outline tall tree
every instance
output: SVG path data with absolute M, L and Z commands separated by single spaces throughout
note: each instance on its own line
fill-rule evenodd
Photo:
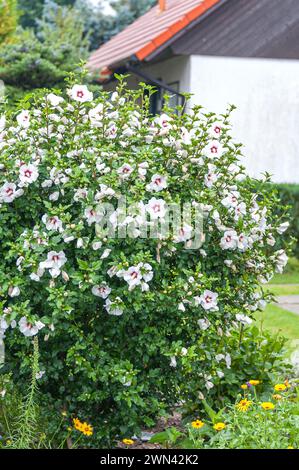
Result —
M 74 71 L 81 59 L 86 59 L 88 55 L 88 42 L 84 35 L 84 24 L 75 9 L 68 7 L 58 7 L 54 3 L 50 9 L 51 2 L 47 2 L 42 19 L 38 22 L 36 34 L 33 30 L 20 30 L 14 43 L 5 45 L 0 51 L 0 77 L 4 82 L 11 97 L 18 98 L 28 90 L 46 87 L 63 87 L 65 78 L 70 71 Z
M 0 44 L 9 41 L 15 31 L 17 27 L 18 19 L 17 0 L 0 0 Z
M 28 27 L 32 28 L 36 28 L 36 19 L 40 19 L 43 13 L 46 1 L 47 0 L 19 0 L 18 3 L 21 17 L 20 18 L 21 27 L 26 28 Z M 76 0 L 56 0 L 56 3 L 61 6 L 73 6 Z

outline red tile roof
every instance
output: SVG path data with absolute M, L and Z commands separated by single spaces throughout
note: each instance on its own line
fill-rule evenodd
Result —
M 88 62 L 88 67 L 92 70 L 104 69 L 119 64 L 133 56 L 142 61 L 157 49 L 212 7 L 221 1 L 219 0 L 166 0 L 166 10 L 161 13 L 158 4 L 151 9 L 133 23 L 102 46 L 92 54 Z

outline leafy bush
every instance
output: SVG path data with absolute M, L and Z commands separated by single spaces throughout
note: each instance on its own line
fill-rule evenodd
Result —
M 153 436 L 151 440 L 152 443 L 159 443 L 166 447 L 194 448 L 249 449 L 298 449 L 299 443 L 299 390 L 295 382 L 291 386 L 288 381 L 276 384 L 272 389 L 271 395 L 260 393 L 261 382 L 257 380 L 251 380 L 241 386 L 245 389 L 243 395 L 239 394 L 235 402 L 217 413 L 204 401 L 205 414 L 204 418 L 195 418 L 180 429 L 172 427 Z
M 286 208 L 290 206 L 289 213 L 290 227 L 289 231 L 295 240 L 293 251 L 294 255 L 299 258 L 299 184 L 276 184 L 272 186 L 278 191 L 279 200 L 280 204 L 280 209 L 278 209 L 278 214 L 280 215 L 285 212 Z
M 0 333 L 6 336 L 6 368 L 13 371 L 16 383 L 21 385 L 29 364 L 30 338 L 37 334 L 45 339 L 40 342 L 43 399 L 81 420 L 89 420 L 95 428 L 94 443 L 110 442 L 117 434 L 137 431 L 141 425 L 151 425 L 155 418 L 180 400 L 194 401 L 203 396 L 218 400 L 217 390 L 223 392 L 237 382 L 232 369 L 240 370 L 244 350 L 251 351 L 243 366 L 252 369 L 257 356 L 254 337 L 244 335 L 244 326 L 251 323 L 253 312 L 264 307 L 271 298 L 259 285 L 268 281 L 275 271 L 281 272 L 287 261 L 286 252 L 277 249 L 276 240 L 289 225 L 272 214 L 277 201 L 265 182 L 247 178 L 239 161 L 241 147 L 233 143 L 229 133 L 229 112 L 219 118 L 213 114 L 203 114 L 198 105 L 191 114 L 173 113 L 166 106 L 162 116 L 152 117 L 149 113 L 149 95 L 153 91 L 144 85 L 137 91 L 126 91 L 124 82 L 120 81 L 118 91 L 112 95 L 104 91 L 95 101 L 88 88 L 70 82 L 67 99 L 49 92 L 33 96 L 20 113 L 10 112 L 1 118 L 0 232 L 1 236 L 0 292 L 3 311 Z M 264 347 L 270 361 L 264 364 L 265 374 L 272 368 L 273 355 Z M 157 221 L 167 228 L 167 217 L 172 214 L 171 230 L 158 230 Z M 185 204 L 183 222 L 176 211 Z M 126 197 L 126 214 L 122 207 Z

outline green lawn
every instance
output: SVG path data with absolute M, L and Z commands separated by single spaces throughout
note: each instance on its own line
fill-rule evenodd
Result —
M 287 354 L 290 355 L 292 351 L 299 348 L 299 315 L 285 310 L 274 304 L 272 304 L 267 306 L 264 312 L 259 312 L 256 316 L 257 323 L 263 328 L 273 333 L 279 333 L 287 338 Z M 284 295 L 299 295 L 299 261 L 293 258 L 291 258 L 286 270 L 287 272 L 283 274 L 276 274 L 266 288 L 266 290 L 272 292 L 275 296 Z
M 268 291 L 272 293 L 277 296 L 280 295 L 299 295 L 299 284 L 274 284 L 270 284 L 266 287 L 266 291 Z
M 291 272 L 283 274 L 277 274 L 271 279 L 270 284 L 299 284 L 299 271 L 297 272 Z
M 279 333 L 288 339 L 286 346 L 287 348 L 287 355 L 289 356 L 294 350 L 299 348 L 299 316 L 293 313 L 286 310 L 282 309 L 276 305 L 272 304 L 267 306 L 264 312 L 259 312 L 256 317 L 256 321 L 263 329 L 268 330 L 273 333 Z

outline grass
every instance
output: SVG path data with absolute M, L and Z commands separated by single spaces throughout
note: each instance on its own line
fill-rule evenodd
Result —
M 297 272 L 291 272 L 283 274 L 276 274 L 271 280 L 269 284 L 280 284 L 278 285 L 287 284 L 298 284 L 299 286 L 299 271 Z
M 294 284 L 279 284 L 273 284 L 266 288 L 267 293 L 268 292 L 272 292 L 275 296 L 284 295 L 299 295 L 299 283 L 298 285 Z
M 256 316 L 256 320 L 258 325 L 274 334 L 278 333 L 287 338 L 287 355 L 289 356 L 294 350 L 299 348 L 299 316 L 274 304 L 269 304 L 264 312 L 259 312 Z M 299 259 L 291 258 L 284 274 L 276 274 L 268 285 L 266 290 L 272 292 L 275 296 L 284 295 L 299 295 Z
M 260 327 L 271 332 L 275 334 L 279 333 L 280 334 L 287 338 L 287 355 L 289 356 L 293 351 L 299 347 L 299 316 L 293 313 L 283 309 L 273 304 L 269 304 L 264 312 L 259 312 L 256 317 L 256 321 Z

